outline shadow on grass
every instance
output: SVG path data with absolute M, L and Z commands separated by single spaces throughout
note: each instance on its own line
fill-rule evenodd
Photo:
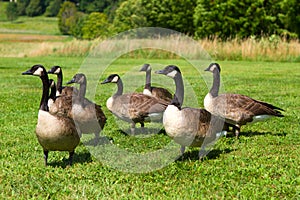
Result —
M 207 159 L 212 160 L 210 159 L 215 159 L 219 158 L 221 154 L 229 153 L 233 151 L 235 151 L 235 149 L 231 149 L 227 148 L 222 150 L 218 149 L 214 149 L 212 150 L 202 159 L 200 160 L 205 160 Z M 197 150 L 196 148 L 191 151 L 187 152 L 184 153 L 183 157 L 179 158 L 178 158 L 177 162 L 185 161 L 190 160 L 195 161 L 199 160 L 199 147 Z
M 260 136 L 267 135 L 271 135 L 280 137 L 284 137 L 288 134 L 284 132 L 279 133 L 265 132 L 251 131 L 247 131 L 249 132 L 240 132 L 239 137 L 243 136 L 248 137 Z M 235 134 L 231 132 L 230 132 L 225 136 L 228 138 L 235 137 Z
M 83 164 L 84 163 L 88 163 L 92 162 L 91 154 L 88 152 L 77 153 L 75 152 L 73 159 L 73 165 L 77 163 Z M 69 160 L 68 157 L 66 157 L 62 159 L 64 160 L 59 161 L 55 161 L 51 162 L 48 163 L 48 166 L 55 167 L 59 167 L 64 168 L 69 167 L 68 162 L 69 164 Z
M 141 128 L 136 128 L 135 131 L 135 135 L 131 134 L 130 129 L 124 130 L 126 131 L 120 130 L 119 129 L 120 134 L 122 134 L 126 136 L 139 136 L 146 135 L 144 136 L 150 135 L 148 136 L 155 134 L 162 134 L 167 136 L 167 135 L 164 129 L 160 129 L 158 132 L 158 128 L 147 128 L 145 127 L 143 131 Z

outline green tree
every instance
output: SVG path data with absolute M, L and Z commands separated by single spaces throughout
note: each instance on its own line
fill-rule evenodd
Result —
M 283 0 L 282 5 L 282 10 L 286 11 L 285 16 L 284 14 L 282 18 L 283 20 L 284 28 L 286 28 L 289 32 L 297 34 L 297 35 L 300 40 L 300 5 L 299 0 Z
M 46 9 L 45 15 L 49 17 L 53 17 L 58 15 L 60 9 L 61 3 L 62 5 L 62 0 L 54 0 L 52 1 L 51 1 Z
M 31 0 L 18 0 L 17 2 L 17 6 L 18 14 L 19 16 L 26 15 L 26 8 L 28 5 L 30 1 Z
M 31 17 L 35 16 L 39 16 L 39 15 L 43 14 L 44 10 L 44 4 L 43 6 L 44 1 L 40 0 L 30 0 L 30 2 L 28 6 L 26 8 L 26 15 Z
M 213 36 L 217 36 L 223 39 L 238 37 L 242 38 L 254 35 L 262 36 L 263 35 L 268 35 L 276 33 L 280 30 L 280 21 L 279 17 L 280 7 L 280 0 L 271 0 L 267 1 L 261 0 L 257 1 L 245 0 L 230 0 L 226 1 L 218 0 L 210 1 L 212 0 L 198 0 L 194 16 L 194 24 L 196 28 L 195 35 L 200 38 Z
M 194 10 L 196 6 L 196 0 L 170 0 L 166 1 L 150 0 L 142 0 L 142 7 L 146 10 L 145 15 L 149 26 L 156 27 L 160 27 L 167 28 L 188 34 L 194 34 L 194 27 L 193 20 Z
M 6 10 L 6 15 L 8 20 L 13 21 L 17 19 L 18 18 L 18 14 L 17 5 L 15 2 L 11 2 L 7 5 Z
M 107 20 L 107 16 L 103 13 L 95 12 L 93 12 L 84 20 L 82 30 L 82 38 L 85 39 L 94 39 L 100 37 L 104 37 L 109 36 L 109 24 Z
M 76 21 L 77 22 L 79 18 L 77 10 L 75 4 L 71 2 L 67 1 L 65 1 L 62 5 L 58 14 L 58 20 L 59 30 L 60 30 L 62 34 L 70 34 L 73 32 L 70 30 L 75 29 L 76 25 Z
M 120 32 L 135 28 L 148 26 L 147 20 L 145 15 L 146 11 L 144 7 L 142 5 L 142 0 L 128 0 L 121 3 L 121 4 L 118 8 L 115 13 L 115 17 L 113 23 L 113 30 L 116 32 Z

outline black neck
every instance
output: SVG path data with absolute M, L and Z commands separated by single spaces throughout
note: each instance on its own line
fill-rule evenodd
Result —
M 83 103 L 83 101 L 85 97 L 86 91 L 86 87 L 87 83 L 85 77 L 82 83 L 80 83 L 79 93 L 78 94 L 80 103 Z
M 60 95 L 62 92 L 62 87 L 63 75 L 61 71 L 57 74 L 57 90 L 59 93 Z
M 40 110 L 47 111 L 49 111 L 48 105 L 49 91 L 49 80 L 47 75 L 44 75 L 40 77 L 42 81 L 43 85 L 43 91 L 41 100 L 40 105 Z
M 174 79 L 175 83 L 176 89 L 174 96 L 171 102 L 171 105 L 174 105 L 180 109 L 181 109 L 182 103 L 183 105 L 184 93 L 184 87 L 182 78 L 181 74 L 178 73 L 175 77 Z
M 56 96 L 56 87 L 55 85 L 52 87 L 51 87 L 49 99 L 50 98 L 54 100 Z
M 220 84 L 220 72 L 217 70 L 216 69 L 213 73 L 213 84 L 211 89 L 210 90 L 210 94 L 214 97 L 218 96 Z
M 119 79 L 117 83 L 117 88 L 118 86 L 117 92 L 113 95 L 115 96 L 119 96 L 123 94 L 123 84 L 121 79 Z
M 146 73 L 146 81 L 144 89 L 152 90 L 151 89 L 151 70 L 147 70 Z

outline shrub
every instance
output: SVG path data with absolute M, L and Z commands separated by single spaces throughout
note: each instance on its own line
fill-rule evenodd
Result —
M 26 8 L 28 5 L 30 1 L 31 0 L 19 0 L 17 1 L 17 5 L 18 15 L 20 16 L 22 15 L 26 15 Z
M 6 10 L 6 15 L 8 20 L 13 21 L 17 19 L 18 17 L 17 4 L 15 2 L 11 2 L 7 5 Z
M 142 5 L 142 1 L 140 0 L 129 0 L 125 1 L 120 5 L 116 11 L 115 16 L 113 23 L 113 28 L 115 32 L 120 32 L 135 28 L 147 26 L 147 20 L 145 16 L 146 11 L 144 7 Z
M 59 30 L 60 30 L 62 34 L 71 34 L 71 29 L 75 27 L 78 19 L 77 10 L 75 4 L 71 2 L 67 1 L 63 3 L 59 11 L 58 16 L 58 20 Z
M 43 14 L 44 10 L 43 9 L 43 4 L 42 6 L 43 1 L 39 0 L 30 0 L 30 2 L 28 6 L 26 8 L 26 15 L 31 17 L 36 16 Z
M 94 39 L 100 37 L 105 37 L 109 35 L 109 25 L 107 20 L 107 16 L 103 13 L 96 12 L 92 12 L 84 21 L 82 29 L 82 38 L 85 39 Z
M 52 17 L 57 16 L 59 12 L 61 4 L 62 4 L 62 0 L 54 0 L 50 2 L 48 7 L 46 9 L 45 16 Z

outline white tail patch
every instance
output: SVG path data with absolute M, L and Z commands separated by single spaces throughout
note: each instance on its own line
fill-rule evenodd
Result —
M 43 68 L 40 67 L 36 70 L 35 71 L 33 74 L 33 75 L 38 76 L 42 76 Z
M 167 74 L 166 76 L 173 78 L 176 76 L 177 72 L 178 71 L 174 70 L 173 71 Z
M 272 117 L 271 115 L 257 115 L 259 116 L 255 116 L 253 117 L 253 121 L 249 123 L 254 123 L 266 120 Z

